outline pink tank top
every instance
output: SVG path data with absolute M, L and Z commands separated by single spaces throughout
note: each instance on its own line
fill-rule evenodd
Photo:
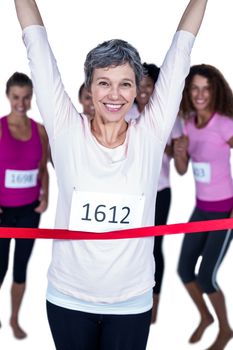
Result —
M 2 131 L 2 136 L 0 140 L 0 206 L 15 207 L 32 203 L 39 198 L 40 190 L 40 184 L 38 178 L 39 163 L 42 157 L 42 146 L 40 136 L 38 130 L 37 123 L 30 119 L 31 123 L 31 137 L 29 140 L 25 141 L 18 140 L 12 137 L 8 127 L 7 116 L 0 119 Z

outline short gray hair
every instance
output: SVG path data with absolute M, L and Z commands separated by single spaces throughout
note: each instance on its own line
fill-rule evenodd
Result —
M 135 74 L 135 78 L 137 87 L 138 87 L 143 75 L 143 67 L 141 61 L 140 56 L 137 50 L 131 45 L 127 42 L 119 39 L 111 39 L 113 40 L 106 41 L 100 44 L 89 52 L 86 57 L 86 60 L 84 66 L 85 80 L 85 84 L 88 89 L 90 88 L 92 82 L 93 74 L 94 69 L 99 68 L 104 68 L 112 66 L 118 66 L 127 63 L 131 66 Z

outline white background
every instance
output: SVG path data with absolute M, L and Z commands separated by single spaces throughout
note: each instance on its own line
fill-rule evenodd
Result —
M 77 91 L 83 80 L 83 62 L 88 51 L 101 42 L 113 38 L 122 38 L 133 44 L 139 51 L 143 61 L 160 65 L 172 38 L 182 12 L 188 2 L 183 0 L 154 0 L 134 1 L 119 0 L 115 1 L 99 0 L 82 1 L 72 0 L 61 1 L 49 0 L 37 0 L 46 25 L 51 45 L 55 53 L 65 86 L 74 103 L 80 109 L 77 99 Z M 157 323 L 151 329 L 147 350 L 171 350 L 206 349 L 216 337 L 217 327 L 216 322 L 208 329 L 200 344 L 191 346 L 186 342 L 198 322 L 198 314 L 177 276 L 176 270 L 182 235 L 176 235 L 164 239 L 164 250 L 166 262 L 166 268 Z M 51 255 L 51 240 L 37 240 L 28 269 L 28 284 L 20 316 L 21 325 L 28 333 L 28 339 L 20 341 L 15 340 L 8 325 L 10 313 L 10 300 L 9 295 L 12 273 L 11 264 L 0 295 L 0 316 L 3 326 L 0 330 L 0 350 L 54 350 L 46 317 L 45 308 L 46 274 Z M 231 86 L 233 86 L 232 15 L 232 0 L 210 0 L 205 18 L 192 53 L 192 64 L 207 63 L 214 65 L 223 72 Z M 0 0 L 0 36 L 1 40 L 0 63 L 0 116 L 9 113 L 9 106 L 5 94 L 5 82 L 16 70 L 30 74 L 27 63 L 26 54 L 21 38 L 21 31 L 16 19 L 13 0 Z M 190 169 L 184 177 L 177 176 L 172 165 L 171 178 L 173 195 L 169 223 L 187 222 L 194 204 L 194 187 Z M 218 280 L 225 293 L 230 320 L 233 326 L 232 277 L 232 245 L 219 271 Z M 48 211 L 42 216 L 41 227 L 53 228 L 57 192 L 56 179 L 53 169 L 50 165 L 50 199 Z M 34 119 L 41 121 L 34 98 L 30 114 Z M 233 341 L 231 341 L 225 350 L 233 350 Z

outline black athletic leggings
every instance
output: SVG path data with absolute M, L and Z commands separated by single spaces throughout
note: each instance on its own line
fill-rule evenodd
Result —
M 56 350 L 145 350 L 149 332 L 151 317 L 151 310 L 140 314 L 130 315 L 108 315 L 88 313 L 79 311 L 71 310 L 57 306 L 47 301 L 47 313 L 50 327 L 56 348 Z
M 1 207 L 2 211 L 3 211 L 0 215 L 0 227 L 7 227 L 30 228 L 37 228 L 39 225 L 40 215 L 33 210 L 38 206 L 39 202 L 36 201 L 31 204 L 18 207 Z M 33 247 L 34 243 L 34 239 L 15 239 L 15 245 L 13 267 L 13 281 L 17 283 L 25 283 L 27 266 Z M 10 246 L 11 238 L 0 238 L 0 284 L 2 284 L 6 274 L 8 267 Z
M 155 211 L 155 225 L 165 225 L 167 222 L 170 207 L 171 197 L 171 190 L 170 188 L 166 188 L 162 190 L 157 192 L 156 204 Z M 156 283 L 153 289 L 153 293 L 155 294 L 159 294 L 161 290 L 162 281 L 164 272 L 164 259 L 163 255 L 162 246 L 163 236 L 158 236 L 154 238 L 154 247 L 155 271 L 155 283 Z
M 232 230 L 222 230 L 220 231 L 215 231 L 196 233 L 187 234 L 184 236 L 178 267 L 178 273 L 183 283 L 187 284 L 191 282 L 196 281 L 204 293 L 212 293 L 218 291 L 219 289 L 216 279 L 217 273 L 220 265 L 229 247 L 232 237 Z M 196 208 L 195 209 L 189 221 L 215 220 L 218 219 L 228 218 L 230 214 L 229 212 L 206 212 Z M 195 273 L 196 265 L 200 256 L 202 259 L 197 273 Z

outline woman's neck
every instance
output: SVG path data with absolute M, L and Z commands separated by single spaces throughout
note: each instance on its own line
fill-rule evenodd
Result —
M 214 113 L 212 112 L 214 111 L 204 111 L 200 112 L 197 112 L 196 115 L 196 126 L 200 128 L 203 127 L 208 124 L 209 121 L 212 117 Z
M 141 104 L 137 103 L 137 106 L 139 113 L 142 113 L 145 107 L 145 104 Z
M 119 146 L 123 144 L 125 140 L 128 127 L 128 125 L 124 119 L 116 122 L 105 122 L 101 120 L 96 117 L 94 117 L 94 118 L 91 122 L 91 131 L 92 133 L 100 144 L 108 148 L 114 148 Z
M 12 124 L 22 126 L 24 126 L 28 124 L 28 119 L 27 115 L 21 116 L 19 116 L 15 114 L 12 111 L 7 117 L 9 123 Z

